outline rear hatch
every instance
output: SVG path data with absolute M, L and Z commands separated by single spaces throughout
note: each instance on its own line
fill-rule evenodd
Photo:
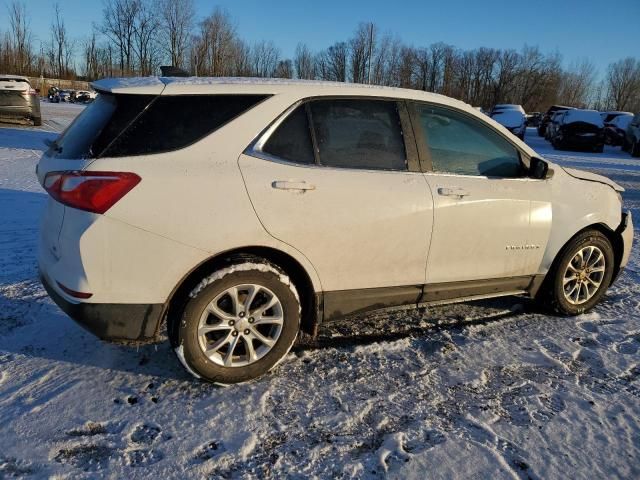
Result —
M 9 111 L 13 109 L 19 109 L 28 108 L 30 105 L 29 97 L 31 89 L 30 84 L 26 80 L 15 78 L 0 76 L 0 115 L 2 115 L 3 111 Z
M 574 122 L 563 125 L 563 132 L 565 135 L 572 136 L 580 138 L 591 138 L 596 137 L 602 134 L 603 129 L 591 123 L 584 122 L 578 121 L 579 122 Z
M 124 130 L 141 114 L 157 95 L 115 94 L 105 92 L 100 94 L 94 102 L 89 105 L 49 147 L 38 163 L 36 171 L 39 182 L 46 189 L 50 187 L 58 172 L 76 172 L 85 170 L 95 159 L 103 155 Z M 58 260 L 60 248 L 60 236 L 65 216 L 65 206 L 50 196 L 42 225 L 42 245 Z

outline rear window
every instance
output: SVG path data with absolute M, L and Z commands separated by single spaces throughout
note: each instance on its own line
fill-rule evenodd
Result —
M 161 96 L 114 94 L 101 94 L 68 128 L 50 149 L 49 155 L 70 159 L 128 156 L 161 153 L 180 149 L 192 144 L 218 129 L 264 99 L 267 95 L 191 95 Z
M 587 123 L 594 125 L 601 128 L 603 127 L 603 121 L 601 116 L 599 112 L 591 110 L 567 110 L 564 115 L 562 122 L 566 124 L 578 122 Z

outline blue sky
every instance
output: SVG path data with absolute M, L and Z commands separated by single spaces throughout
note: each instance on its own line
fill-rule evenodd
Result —
M 195 0 L 198 19 L 206 16 L 217 5 L 226 9 L 235 21 L 239 35 L 247 41 L 273 40 L 285 56 L 291 56 L 298 41 L 304 41 L 314 50 L 320 50 L 337 41 L 349 38 L 359 22 L 374 21 L 382 31 L 395 32 L 405 43 L 421 46 L 441 41 L 466 49 L 485 47 L 520 49 L 524 44 L 537 45 L 545 52 L 560 52 L 566 64 L 586 58 L 593 62 L 602 75 L 610 62 L 629 56 L 640 57 L 640 0 L 618 0 L 614 2 L 603 0 L 441 0 L 320 0 L 316 1 L 294 0 Z M 72 38 L 81 38 L 90 35 L 92 22 L 101 22 L 102 2 L 98 0 L 58 0 Z M 26 0 L 34 33 L 38 39 L 48 39 L 54 0 Z M 9 29 L 5 4 L 0 17 L 0 31 Z

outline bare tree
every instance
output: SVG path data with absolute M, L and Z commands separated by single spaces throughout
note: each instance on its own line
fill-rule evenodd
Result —
M 347 77 L 348 57 L 348 45 L 344 42 L 339 42 L 329 47 L 325 52 L 323 52 L 317 56 L 316 63 L 321 79 L 342 82 L 346 82 Z
M 361 23 L 358 27 L 353 38 L 349 41 L 349 46 L 351 66 L 351 80 L 355 83 L 366 83 L 368 79 L 368 69 L 375 43 L 376 28 L 371 23 Z
M 134 25 L 134 42 L 133 46 L 137 65 L 137 70 L 140 75 L 146 76 L 150 75 L 157 69 L 159 62 L 159 48 L 157 40 L 160 27 L 160 22 L 150 3 L 146 2 L 140 2 L 136 14 Z
M 193 0 L 162 0 L 159 5 L 160 13 L 159 19 L 161 35 L 160 42 L 169 58 L 171 65 L 184 68 L 188 53 L 188 42 L 190 38 L 195 16 Z
M 280 78 L 289 79 L 293 78 L 293 62 L 289 58 L 284 60 L 278 61 L 273 76 L 276 78 Z
M 200 23 L 199 33 L 194 39 L 194 45 L 195 69 L 198 75 L 223 76 L 233 74 L 233 57 L 237 51 L 237 38 L 233 24 L 228 13 L 217 7 L 213 12 Z
M 568 70 L 563 72 L 560 78 L 560 84 L 558 94 L 558 99 L 559 103 L 573 106 L 586 107 L 591 99 L 595 78 L 595 67 L 587 59 L 577 62 L 572 63 Z
M 127 75 L 133 73 L 135 23 L 141 4 L 139 0 L 104 0 L 103 17 L 103 21 L 101 25 L 101 32 L 111 40 L 116 45 L 119 58 L 119 62 L 121 74 Z
M 609 102 L 610 106 L 617 110 L 626 110 L 637 109 L 640 105 L 640 60 L 629 57 L 611 64 L 609 68 L 607 77 Z
M 54 3 L 54 10 L 55 18 L 51 25 L 51 51 L 49 55 L 53 71 L 57 78 L 66 78 L 69 73 L 69 65 L 73 53 L 74 43 L 69 39 L 64 21 L 62 17 L 61 11 L 58 3 Z
M 294 59 L 294 65 L 297 78 L 302 79 L 315 79 L 315 70 L 314 57 L 312 53 L 309 49 L 306 44 L 299 43 L 296 48 Z
M 31 44 L 32 40 L 32 36 L 26 11 L 26 5 L 16 0 L 7 6 L 11 36 L 9 41 L 6 45 L 11 52 L 10 68 L 17 73 L 28 74 L 30 69 L 32 60 L 32 49 Z
M 258 77 L 270 77 L 274 75 L 279 59 L 280 53 L 278 49 L 272 41 L 262 41 L 255 44 L 252 49 L 251 53 L 252 71 L 252 75 Z

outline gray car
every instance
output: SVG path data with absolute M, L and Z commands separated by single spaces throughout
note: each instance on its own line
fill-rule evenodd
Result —
M 26 77 L 13 75 L 0 75 L 0 121 L 32 121 L 34 125 L 38 126 L 42 124 L 42 120 L 38 92 L 32 88 L 30 82 Z
M 625 137 L 623 141 L 622 150 L 630 152 L 633 157 L 640 157 L 640 113 L 637 113 L 627 128 Z

